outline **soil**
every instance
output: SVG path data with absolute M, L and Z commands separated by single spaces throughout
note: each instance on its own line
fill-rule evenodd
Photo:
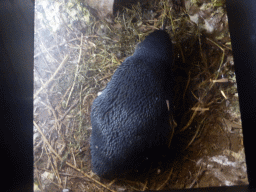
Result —
M 64 1 L 59 0 L 55 1 L 42 0 L 36 1 L 35 16 L 34 95 L 34 191 L 127 191 L 162 190 L 222 186 L 228 186 L 248 184 L 241 122 L 234 70 L 234 66 L 228 26 L 227 14 L 225 8 L 225 1 L 209 0 L 194 1 L 190 0 L 170 1 L 140 1 L 140 5 L 129 7 L 130 10 L 116 12 L 117 16 L 109 16 L 104 20 L 92 14 L 85 1 L 68 0 Z M 132 54 L 137 44 L 152 30 L 161 27 L 162 14 L 167 14 L 169 19 L 166 29 L 169 30 L 175 46 L 177 60 L 184 60 L 192 66 L 184 72 L 191 75 L 189 92 L 194 92 L 198 97 L 190 96 L 199 103 L 202 109 L 192 110 L 192 106 L 181 110 L 179 114 L 186 114 L 185 118 L 176 118 L 173 124 L 178 124 L 175 134 L 174 145 L 185 144 L 183 150 L 166 165 L 154 171 L 154 174 L 141 181 L 122 180 L 118 179 L 111 181 L 100 178 L 91 171 L 91 161 L 89 145 L 91 129 L 90 116 L 90 109 L 92 102 L 100 91 L 106 86 L 115 70 L 127 56 Z M 194 37 L 199 50 L 195 50 L 198 56 L 186 44 Z M 213 84 L 209 77 L 216 77 L 216 70 L 221 69 L 216 79 L 228 79 L 228 83 L 218 82 Z M 200 63 L 208 63 L 198 67 L 196 57 L 201 57 Z M 180 89 L 184 93 L 189 77 Z M 188 124 L 184 132 L 180 130 Z M 192 118 L 193 112 L 197 114 Z M 220 66 L 221 57 L 223 62 Z

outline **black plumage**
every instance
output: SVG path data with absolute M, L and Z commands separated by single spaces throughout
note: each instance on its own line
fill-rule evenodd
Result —
M 172 91 L 173 77 L 171 68 L 173 60 L 172 44 L 168 33 L 162 30 L 156 30 L 148 36 L 137 47 L 133 55 L 127 58 L 119 67 L 115 72 L 111 80 L 101 94 L 94 100 L 91 111 L 92 132 L 90 145 L 93 171 L 101 177 L 111 179 L 117 177 L 122 177 L 127 174 L 138 173 L 149 168 L 150 162 L 156 161 L 158 156 L 168 144 L 168 140 L 171 129 L 169 121 L 169 114 L 173 111 L 172 104 Z M 169 100 L 170 106 L 169 111 L 165 100 Z

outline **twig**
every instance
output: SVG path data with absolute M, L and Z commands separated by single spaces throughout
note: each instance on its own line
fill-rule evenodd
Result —
M 57 115 L 55 111 L 52 106 L 48 105 L 42 101 L 39 101 L 48 108 L 52 113 L 55 119 L 55 122 L 57 126 L 57 130 L 58 134 L 60 132 L 58 131 L 60 128 L 60 124 L 59 124 Z
M 46 83 L 42 85 L 40 89 L 35 93 L 33 99 L 35 99 L 38 95 L 44 88 L 48 86 L 48 85 L 54 78 L 63 66 L 68 61 L 69 57 L 69 55 L 66 55 L 62 62 L 54 73 L 51 77 Z
M 161 190 L 166 184 L 169 180 L 173 171 L 173 168 L 172 168 L 167 178 L 163 184 L 159 187 L 158 186 L 157 190 Z
M 104 80 L 112 76 L 113 75 L 109 75 L 105 77 L 104 77 L 99 80 L 100 81 Z
M 66 162 L 67 165 L 78 171 L 84 175 L 86 177 L 90 179 L 96 183 L 107 189 L 112 192 L 116 192 L 105 185 L 95 179 L 91 177 L 87 174 L 85 173 L 81 170 L 76 167 L 70 163 Z M 34 124 L 37 129 L 40 133 L 44 141 L 48 146 L 51 152 L 56 155 L 57 158 L 61 161 L 62 161 L 62 159 L 52 147 L 48 141 L 38 125 L 37 125 L 35 121 L 33 121 Z
M 48 146 L 51 152 L 54 153 L 61 161 L 61 158 L 55 151 L 52 147 L 43 133 L 40 128 L 34 120 L 33 123 L 41 135 L 44 141 Z
M 75 156 L 73 150 L 73 148 L 71 148 L 72 154 L 74 161 L 74 166 L 77 167 Z
M 189 121 L 179 132 L 182 132 L 187 129 L 192 122 L 195 117 L 197 113 L 197 111 L 194 111 L 192 115 L 192 116 Z M 198 107 L 199 106 L 195 107 L 198 108 Z M 198 103 L 198 105 L 199 105 L 199 104 Z
M 71 85 L 66 91 L 64 95 L 58 104 L 55 108 L 57 111 L 57 107 L 58 109 L 63 105 L 61 105 L 67 94 L 69 92 L 71 88 Z
M 228 82 L 230 81 L 226 78 L 222 78 L 224 79 L 220 79 L 214 80 L 210 79 L 210 82 L 217 83 L 221 83 Z
M 185 150 L 191 145 L 198 134 L 199 131 L 201 126 L 199 126 L 196 131 L 196 132 L 191 140 L 187 146 L 184 150 Z M 204 119 L 200 122 L 205 122 L 203 121 L 207 118 L 205 116 Z M 204 124 L 203 123 L 203 125 L 204 125 Z
M 67 162 L 66 163 L 66 164 L 73 168 L 81 173 L 86 177 L 91 179 L 92 180 L 96 183 L 107 189 L 112 192 L 117 192 L 109 188 L 105 185 L 93 178 L 88 175 L 89 174 L 84 173 L 84 172 L 73 165 Z
M 196 111 L 209 111 L 209 108 L 202 108 L 198 107 L 195 107 L 191 108 L 191 110 Z
M 147 179 L 145 183 L 142 191 L 145 191 L 147 189 L 147 185 L 148 181 Z
M 39 172 L 36 166 L 34 170 L 34 171 L 36 174 L 37 180 L 41 189 L 43 189 L 41 181 L 41 179 L 39 179 Z
M 72 109 L 78 104 L 79 100 L 75 101 L 75 102 L 65 113 L 58 121 L 59 122 L 61 122 Z
M 224 91 L 221 90 L 221 93 L 223 97 L 227 100 L 227 98 L 224 92 Z
M 56 170 L 56 166 L 54 166 L 54 162 L 53 164 L 51 157 L 46 148 L 46 147 L 45 145 L 45 150 L 48 156 L 50 164 L 52 168 L 53 172 L 57 178 L 57 179 L 59 183 L 58 187 L 62 188 L 61 184 L 61 180 L 57 169 Z
M 38 161 L 42 158 L 44 150 L 41 150 L 41 154 L 39 158 L 35 161 L 35 158 L 34 161 L 35 166 L 36 165 Z M 42 143 L 43 141 L 41 139 L 39 143 Z M 35 147 L 33 150 L 35 151 Z M 39 146 L 40 145 L 36 146 L 39 147 Z M 42 149 L 43 147 L 44 146 L 41 147 Z M 44 143 L 42 144 L 44 145 Z
M 188 187 L 189 189 L 194 187 L 196 183 L 199 179 L 199 177 L 203 177 L 202 176 L 205 172 L 205 170 L 201 170 L 202 166 L 200 166 L 200 168 L 195 179 L 194 180 Z
M 64 45 L 73 41 L 80 40 L 77 38 L 73 38 L 75 39 L 72 39 L 63 43 L 56 45 L 53 46 L 49 48 L 46 49 L 48 50 L 42 51 L 40 52 L 35 55 L 34 54 L 34 59 L 41 55 L 42 54 L 43 54 L 55 48 L 56 47 L 58 47 Z M 96 35 L 90 35 L 88 36 L 84 36 L 84 38 L 95 37 L 99 37 Z
M 109 188 L 116 180 L 117 179 L 115 179 L 111 181 L 108 185 Z
M 219 47 L 219 50 L 220 48 L 222 52 L 223 52 L 220 65 L 216 76 L 216 80 L 218 78 L 221 66 L 222 66 L 225 54 L 225 51 L 222 47 L 212 40 L 208 38 L 206 38 L 206 39 L 214 44 L 218 47 Z M 214 84 L 210 85 L 210 90 L 211 88 L 213 85 Z
M 66 106 L 68 106 L 69 100 L 71 96 L 71 95 L 73 92 L 73 91 L 77 77 L 78 73 L 79 66 L 81 59 L 82 51 L 82 47 L 83 39 L 82 41 L 83 37 L 83 34 L 81 34 L 81 38 L 80 47 L 79 57 L 77 62 L 77 66 L 76 70 L 73 84 L 69 95 L 67 101 Z

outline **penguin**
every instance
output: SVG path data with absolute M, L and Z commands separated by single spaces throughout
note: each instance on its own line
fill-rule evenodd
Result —
M 173 76 L 172 72 L 173 58 L 173 46 L 169 34 L 165 31 L 163 26 L 163 30 L 156 30 L 147 36 L 144 41 L 138 44 L 133 55 L 127 58 L 116 70 L 107 86 L 93 102 L 91 109 L 91 119 L 92 131 L 91 135 L 90 146 L 92 165 L 92 171 L 102 178 L 110 179 L 119 178 L 124 178 L 128 175 L 132 176 L 141 174 L 151 166 L 153 161 L 157 161 L 157 157 L 160 157 L 163 151 L 168 148 L 169 138 L 170 134 L 173 130 L 169 121 L 169 117 L 173 110 Z

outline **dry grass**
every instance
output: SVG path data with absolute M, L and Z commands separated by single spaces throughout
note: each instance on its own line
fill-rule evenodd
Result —
M 231 119 L 228 111 L 227 102 L 231 105 L 237 105 L 236 89 L 232 81 L 234 73 L 233 67 L 228 60 L 232 54 L 230 47 L 219 43 L 213 38 L 206 37 L 195 23 L 191 22 L 185 10 L 177 11 L 167 0 L 163 0 L 158 3 L 150 5 L 156 8 L 154 17 L 150 12 L 150 7 L 142 9 L 140 5 L 135 6 L 131 9 L 125 9 L 116 16 L 112 24 L 102 20 L 98 20 L 92 16 L 84 34 L 80 33 L 69 27 L 64 28 L 67 48 L 63 51 L 55 50 L 64 44 L 62 43 L 46 48 L 47 51 L 42 51 L 35 54 L 35 58 L 40 58 L 48 63 L 48 68 L 43 72 L 48 73 L 39 80 L 35 79 L 35 104 L 34 119 L 35 133 L 41 133 L 34 140 L 34 166 L 36 183 L 43 189 L 42 174 L 46 172 L 55 177 L 44 180 L 51 180 L 52 190 L 71 188 L 75 191 L 121 191 L 125 188 L 129 191 L 154 190 L 169 189 L 171 185 L 177 188 L 174 184 L 177 180 L 178 170 L 182 167 L 180 159 L 184 158 L 189 152 L 190 147 L 202 141 L 206 133 L 213 127 L 222 127 L 224 119 Z M 161 27 L 167 18 L 166 28 L 173 40 L 175 61 L 174 70 L 176 77 L 175 107 L 174 122 L 169 122 L 176 125 L 171 145 L 173 149 L 179 158 L 173 159 L 167 167 L 160 174 L 150 172 L 143 181 L 116 180 L 110 181 L 100 179 L 91 172 L 89 145 L 89 138 L 91 129 L 90 118 L 90 107 L 98 92 L 104 88 L 117 68 L 126 57 L 132 55 L 137 44 L 145 38 L 152 31 Z M 177 186 L 183 188 L 192 188 L 203 172 L 201 168 L 191 176 L 189 182 L 184 177 L 184 185 Z M 44 73 L 38 69 L 38 73 Z M 55 53 L 59 53 L 57 58 Z M 44 112 L 45 116 L 41 117 Z

